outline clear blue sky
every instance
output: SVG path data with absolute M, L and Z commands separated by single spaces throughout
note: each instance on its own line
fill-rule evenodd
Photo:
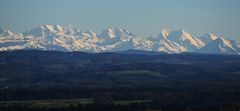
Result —
M 184 29 L 194 35 L 199 36 L 205 33 L 209 32 L 232 39 L 238 39 L 240 36 L 240 0 L 0 0 L 0 27 L 6 28 L 14 31 L 19 32 L 44 24 L 55 24 L 66 25 L 70 24 L 79 28 L 84 31 L 90 29 L 99 33 L 103 29 L 110 27 L 116 27 L 125 28 L 133 32 L 143 36 L 154 35 L 160 32 L 160 30 L 164 28 L 179 29 Z

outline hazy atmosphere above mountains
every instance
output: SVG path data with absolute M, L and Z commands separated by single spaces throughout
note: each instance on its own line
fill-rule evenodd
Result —
M 161 29 L 168 28 L 175 30 L 181 30 L 183 29 L 195 36 L 201 36 L 206 33 L 212 33 L 219 36 L 223 36 L 229 39 L 238 40 L 240 36 L 240 13 L 238 13 L 240 5 L 239 0 L 150 0 L 152 1 L 144 0 L 80 0 L 0 0 L 0 27 L 21 33 L 27 30 L 46 24 L 59 24 L 65 26 L 70 24 L 81 29 L 81 30 L 85 31 L 90 29 L 97 33 L 101 33 L 102 30 L 111 27 L 118 27 L 129 30 L 143 37 L 147 37 L 150 35 L 157 36 L 161 30 Z

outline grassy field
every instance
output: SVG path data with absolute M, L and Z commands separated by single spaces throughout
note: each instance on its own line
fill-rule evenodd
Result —
M 0 107 L 8 107 L 16 105 L 26 106 L 32 108 L 36 107 L 41 108 L 62 108 L 72 106 L 80 105 L 93 104 L 93 99 L 91 98 L 78 98 L 76 99 L 59 99 L 43 100 L 30 100 L 14 101 L 0 101 Z M 119 101 L 114 101 L 114 104 L 117 105 L 126 105 L 134 103 L 140 103 L 147 102 L 151 102 L 151 100 L 117 100 Z
M 122 71 L 115 71 L 114 73 L 119 75 L 120 76 L 132 76 L 130 75 L 134 76 L 139 75 L 137 76 L 142 76 L 157 77 L 164 77 L 164 75 L 160 74 L 162 73 L 152 71 L 144 70 L 126 70 Z
M 115 101 L 114 104 L 126 105 L 134 103 L 140 103 L 151 102 L 153 100 L 123 100 L 119 101 Z

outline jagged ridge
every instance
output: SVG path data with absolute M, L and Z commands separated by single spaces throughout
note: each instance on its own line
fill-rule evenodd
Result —
M 24 32 L 25 33 L 15 33 L 8 30 L 0 29 L 0 51 L 18 50 L 22 49 L 26 50 L 30 49 L 45 50 L 70 51 L 76 51 L 99 52 L 107 52 L 122 51 L 126 50 L 133 49 L 148 51 L 154 51 L 171 53 L 194 52 L 209 53 L 232 54 L 240 54 L 240 43 L 237 41 L 231 40 L 208 33 L 198 38 L 195 37 L 183 30 L 175 31 L 164 29 L 157 37 L 153 37 L 149 38 L 141 37 L 127 30 L 118 28 L 111 28 L 103 30 L 99 35 L 92 31 L 83 32 L 79 29 L 71 26 L 49 25 L 43 25 Z

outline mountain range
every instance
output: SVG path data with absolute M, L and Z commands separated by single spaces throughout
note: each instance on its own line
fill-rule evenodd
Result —
M 201 37 L 195 37 L 183 30 L 172 31 L 172 30 L 165 29 L 160 32 L 158 36 L 154 37 L 142 37 L 127 30 L 119 28 L 111 28 L 103 30 L 99 35 L 91 30 L 84 32 L 77 28 L 71 26 L 49 25 L 44 25 L 26 31 L 23 33 L 17 33 L 7 30 L 0 28 L 0 51 L 23 50 L 28 50 L 32 49 L 39 50 L 46 50 L 67 51 L 65 52 L 74 51 L 97 52 L 111 52 L 122 51 L 132 49 L 138 50 L 159 52 L 172 53 L 194 52 L 201 53 L 224 54 L 240 54 L 240 42 L 222 37 L 220 37 L 210 33 L 206 34 Z

